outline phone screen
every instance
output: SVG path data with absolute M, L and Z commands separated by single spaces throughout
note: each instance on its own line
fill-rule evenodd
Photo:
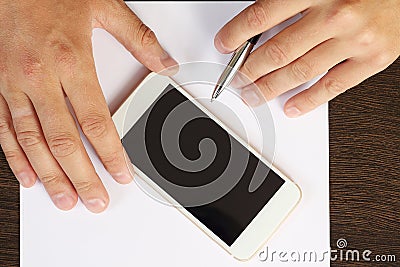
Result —
M 246 148 L 174 87 L 169 85 L 139 119 L 121 140 L 134 166 L 139 169 L 224 242 L 230 247 L 256 216 L 281 187 L 286 182 L 269 168 Z M 254 191 L 248 190 L 252 179 L 262 181 Z

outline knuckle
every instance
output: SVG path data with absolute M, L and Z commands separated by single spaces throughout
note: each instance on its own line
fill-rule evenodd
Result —
M 247 17 L 247 22 L 249 27 L 251 28 L 260 29 L 264 28 L 265 25 L 268 20 L 268 18 L 266 10 L 261 4 L 255 3 L 248 8 Z
M 57 184 L 60 180 L 61 176 L 55 173 L 47 173 L 45 174 L 40 176 L 40 180 L 44 185 L 53 184 Z
M 102 155 L 101 158 L 102 161 L 104 165 L 107 169 L 109 171 L 113 169 L 119 165 L 121 163 L 119 153 L 117 152 L 113 152 L 106 155 Z
M 247 77 L 253 77 L 257 76 L 257 71 L 255 67 L 255 63 L 254 65 L 250 60 L 246 60 L 242 67 L 242 71 L 241 69 L 242 74 L 247 75 L 243 77 L 249 76 Z
M 304 97 L 304 101 L 309 108 L 313 108 L 318 106 L 319 104 L 317 100 L 315 98 L 313 94 L 307 93 Z
M 81 181 L 78 181 L 74 182 L 74 186 L 75 188 L 79 193 L 80 194 L 90 192 L 94 190 L 97 187 L 94 182 L 85 180 Z
M 369 46 L 368 47 L 374 44 L 374 43 L 377 39 L 376 32 L 371 29 L 364 29 L 356 38 L 357 40 L 359 45 L 365 46 Z
M 11 121 L 5 118 L 0 118 L 0 135 L 6 134 L 7 133 L 11 131 Z
M 91 115 L 82 119 L 80 123 L 83 133 L 88 137 L 96 138 L 105 136 L 107 133 L 107 129 L 106 124 L 107 126 L 107 120 L 105 116 L 99 115 Z
M 137 31 L 137 37 L 141 45 L 142 46 L 144 47 L 153 45 L 156 41 L 157 40 L 155 35 L 153 31 L 147 26 L 143 23 L 140 23 L 140 24 Z
M 359 19 L 359 15 L 356 10 L 354 3 L 353 2 L 355 1 L 342 1 L 337 7 L 332 9 L 332 10 L 328 16 L 328 24 L 333 25 L 337 25 L 337 27 L 341 27 L 341 25 L 351 25 L 355 25 L 359 23 L 360 21 Z
M 346 88 L 344 84 L 337 79 L 335 78 L 328 78 L 324 83 L 324 87 L 330 96 L 335 96 L 340 94 L 346 91 Z
M 285 51 L 278 42 L 271 41 L 270 42 L 265 49 L 267 59 L 268 58 L 270 58 L 275 65 L 280 67 L 285 65 L 287 62 L 288 61 L 287 52 L 282 52 Z
M 49 148 L 53 155 L 60 158 L 68 156 L 72 154 L 77 150 L 78 146 L 78 142 L 76 138 L 74 138 L 72 134 L 66 133 L 61 133 L 63 134 L 58 134 L 50 137 L 48 138 L 48 142 Z
M 31 54 L 26 54 L 21 57 L 20 64 L 22 69 L 22 73 L 27 81 L 32 83 L 33 84 L 38 83 L 36 82 L 41 82 L 44 74 L 44 65 L 41 60 L 37 57 Z
M 295 80 L 299 81 L 299 82 L 303 83 L 307 82 L 312 79 L 314 75 L 314 71 L 311 65 L 303 59 L 298 59 L 300 60 L 296 60 L 292 65 L 290 69 L 290 71 Z
M 76 65 L 77 61 L 77 58 L 74 52 L 73 46 L 70 43 L 57 40 L 55 41 L 50 41 L 49 44 L 50 49 L 54 50 L 55 56 L 55 63 L 58 65 L 68 66 L 72 67 Z
M 16 130 L 16 133 L 18 142 L 24 150 L 28 150 L 33 147 L 34 147 L 43 141 L 43 138 L 40 132 L 36 130 L 30 130 L 22 129 L 20 130 Z
M 259 84 L 258 83 L 259 87 L 263 93 L 263 94 L 267 100 L 270 100 L 277 96 L 277 92 L 273 87 L 268 79 L 269 78 L 265 79 L 263 80 L 265 81 L 261 81 L 263 82 Z
M 19 159 L 20 155 L 19 151 L 15 150 L 5 150 L 3 151 L 5 156 L 7 160 L 10 164 L 13 162 L 17 161 Z
M 395 57 L 390 53 L 386 51 L 382 52 L 379 52 L 374 58 L 373 64 L 376 68 L 381 69 L 383 69 L 387 67 L 394 61 Z

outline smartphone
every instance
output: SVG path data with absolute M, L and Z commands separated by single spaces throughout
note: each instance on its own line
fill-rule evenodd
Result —
M 142 82 L 115 113 L 112 117 L 128 155 L 138 176 L 152 188 L 235 258 L 239 260 L 249 260 L 275 231 L 299 202 L 301 198 L 301 189 L 280 171 L 270 164 L 256 151 L 242 140 L 181 87 L 169 77 L 151 73 Z M 255 191 L 248 190 L 252 179 L 257 179 L 262 181 Z

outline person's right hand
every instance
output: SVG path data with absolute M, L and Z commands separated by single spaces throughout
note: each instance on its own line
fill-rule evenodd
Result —
M 109 202 L 109 197 L 90 160 L 81 141 L 80 136 L 73 117 L 69 111 L 64 96 L 68 97 L 83 132 L 90 142 L 107 170 L 118 183 L 128 183 L 133 179 L 125 161 L 123 148 L 113 123 L 96 75 L 91 42 L 92 29 L 96 27 L 104 28 L 120 41 L 140 62 L 153 71 L 158 71 L 177 64 L 161 47 L 152 31 L 141 22 L 122 0 L 40 0 L 36 1 L 22 0 L 1 0 L 0 5 L 0 143 L 12 170 L 23 187 L 30 187 L 35 183 L 38 176 L 56 206 L 63 210 L 69 210 L 75 206 L 78 196 L 89 210 L 96 213 L 104 210 Z

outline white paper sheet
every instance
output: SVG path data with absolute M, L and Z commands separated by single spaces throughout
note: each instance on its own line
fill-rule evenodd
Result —
M 172 207 L 165 206 L 150 198 L 133 183 L 125 186 L 117 184 L 106 172 L 90 147 L 88 149 L 91 158 L 110 195 L 111 201 L 107 211 L 99 215 L 90 214 L 79 202 L 76 208 L 69 212 L 61 212 L 55 208 L 40 183 L 29 189 L 21 189 L 21 266 L 25 267 L 142 266 L 267 266 L 310 266 L 310 262 L 293 262 L 289 254 L 293 252 L 300 253 L 303 258 L 305 252 L 315 252 L 318 257 L 317 262 L 312 261 L 312 266 L 330 266 L 327 254 L 322 262 L 323 252 L 329 251 L 328 140 L 328 112 L 326 104 L 309 114 L 297 119 L 287 119 L 282 110 L 284 101 L 304 86 L 279 97 L 270 103 L 275 124 L 276 138 L 275 165 L 299 184 L 303 192 L 302 202 L 267 243 L 269 257 L 264 263 L 256 256 L 251 260 L 244 263 L 236 261 L 187 219 Z M 132 9 L 154 30 L 163 46 L 180 62 L 204 61 L 226 63 L 229 56 L 220 55 L 213 46 L 213 38 L 216 32 L 232 17 L 250 3 L 248 2 L 236 2 L 152 3 L 128 3 Z M 99 79 L 110 107 L 113 111 L 147 72 L 117 41 L 103 30 L 96 30 L 94 34 L 94 52 Z M 287 262 L 281 262 L 278 256 L 279 251 L 287 252 Z M 277 31 L 275 28 L 264 39 Z M 271 261 L 272 251 L 277 251 Z

